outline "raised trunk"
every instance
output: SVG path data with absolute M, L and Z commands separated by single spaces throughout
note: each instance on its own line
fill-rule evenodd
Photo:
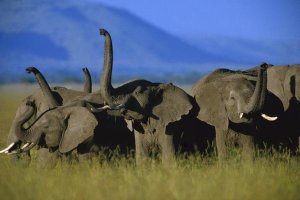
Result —
M 113 64 L 113 52 L 112 41 L 109 33 L 104 29 L 100 29 L 100 35 L 102 35 L 105 37 L 104 54 L 104 64 L 102 73 L 101 77 L 100 86 L 100 92 L 105 101 L 110 105 L 114 104 L 113 100 L 112 95 L 114 88 L 112 87 L 111 80 Z
M 52 93 L 48 83 L 47 82 L 44 77 L 40 72 L 39 70 L 34 67 L 29 67 L 25 70 L 29 73 L 34 73 L 36 79 L 38 83 L 39 84 L 44 96 L 45 97 L 48 104 L 49 108 L 53 108 L 59 106 L 58 102 L 57 102 Z
M 88 69 L 86 67 L 82 69 L 84 73 L 85 80 L 84 85 L 84 92 L 91 93 L 92 91 L 92 83 L 91 76 Z
M 267 72 L 268 64 L 264 64 L 266 63 L 262 64 L 260 71 L 262 70 L 262 78 L 261 76 L 262 80 L 261 79 L 262 83 L 262 87 L 261 90 L 260 97 L 257 110 L 262 110 L 264 105 L 266 96 L 267 88 Z
M 262 109 L 265 99 L 265 95 L 267 87 L 267 64 L 262 64 L 260 67 L 258 74 L 258 78 L 256 84 L 254 92 L 248 104 L 245 109 L 245 113 L 249 114 L 253 114 L 258 112 Z

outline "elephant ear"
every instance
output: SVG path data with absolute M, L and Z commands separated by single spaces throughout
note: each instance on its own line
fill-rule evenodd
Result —
M 289 106 L 289 97 L 287 97 L 292 95 L 290 94 L 285 94 L 285 85 L 289 85 L 290 84 L 290 80 L 288 79 L 286 79 L 286 77 L 289 67 L 290 66 L 287 65 L 283 66 L 276 66 L 268 69 L 268 74 L 267 89 L 277 97 L 280 99 L 284 107 L 284 111 L 285 109 L 286 111 Z M 288 83 L 285 81 L 288 80 Z
M 171 123 L 181 120 L 183 116 L 188 115 L 191 110 L 192 110 L 193 106 L 191 101 L 191 97 L 185 92 L 181 89 L 171 84 L 161 84 L 158 89 L 161 96 L 160 101 L 153 107 L 152 112 L 152 116 L 154 116 L 149 119 L 149 123 L 147 127 L 151 129 L 147 131 L 151 131 L 156 130 L 162 129 L 160 130 L 166 131 L 165 128 Z
M 225 105 L 225 103 L 220 92 L 220 88 L 222 88 L 222 85 L 218 82 L 209 82 L 211 83 L 201 85 L 197 85 L 194 87 L 193 94 L 198 105 L 199 105 L 200 109 L 200 110 L 197 117 L 208 124 L 216 127 L 225 130 L 228 128 L 228 117 Z
M 67 107 L 62 111 L 66 113 L 67 126 L 62 138 L 59 146 L 59 150 L 61 153 L 65 153 L 70 151 L 77 147 L 79 144 L 83 142 L 94 134 L 94 130 L 98 124 L 98 123 L 94 115 L 85 108 L 83 107 L 79 107 L 76 106 L 72 107 Z

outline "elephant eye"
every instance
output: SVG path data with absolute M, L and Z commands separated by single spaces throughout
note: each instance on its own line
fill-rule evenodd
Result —
M 231 101 L 232 100 L 235 100 L 234 96 L 230 96 Z

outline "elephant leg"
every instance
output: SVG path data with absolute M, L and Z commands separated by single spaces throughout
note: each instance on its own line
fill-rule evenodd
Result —
M 175 162 L 175 151 L 173 135 L 163 134 L 161 134 L 159 140 L 159 141 L 161 148 L 162 160 L 162 164 L 165 166 L 170 166 L 174 164 Z
M 146 145 L 146 134 L 143 134 L 135 130 L 134 129 L 135 145 L 135 151 L 136 165 L 138 166 L 142 166 L 146 161 L 149 156 L 149 152 Z
M 242 158 L 246 161 L 253 161 L 255 153 L 255 147 L 254 140 L 253 136 L 245 135 L 240 134 L 239 140 L 239 144 L 242 146 Z
M 226 141 L 227 137 L 226 137 L 228 130 L 224 130 L 218 129 L 216 127 L 216 143 L 218 159 L 221 161 L 226 159 L 228 156 L 228 149 L 226 145 Z
M 37 166 L 40 168 L 44 168 L 51 169 L 55 167 L 59 159 L 59 154 L 57 150 L 53 152 L 50 152 L 48 148 L 40 148 L 38 151 L 37 162 Z

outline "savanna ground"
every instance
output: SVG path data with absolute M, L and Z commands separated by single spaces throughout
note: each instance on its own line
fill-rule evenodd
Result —
M 154 161 L 149 165 L 139 169 L 135 166 L 133 157 L 127 158 L 117 155 L 110 161 L 102 161 L 100 165 L 98 158 L 91 162 L 76 164 L 58 163 L 54 169 L 49 169 L 37 167 L 34 156 L 33 161 L 28 168 L 10 161 L 7 155 L 0 155 L 0 199 L 6 200 L 21 199 L 56 199 L 78 199 L 82 200 L 89 199 L 257 199 L 300 199 L 300 158 L 296 156 L 290 156 L 287 152 L 271 154 L 267 151 L 260 153 L 253 163 L 243 161 L 238 153 L 227 161 L 221 164 L 217 160 L 216 156 L 205 157 L 200 155 L 191 156 L 187 158 L 178 158 L 176 166 L 166 168 Z M 18 105 L 22 99 L 33 91 L 32 86 L 0 86 L 0 148 L 5 148 L 7 135 Z

